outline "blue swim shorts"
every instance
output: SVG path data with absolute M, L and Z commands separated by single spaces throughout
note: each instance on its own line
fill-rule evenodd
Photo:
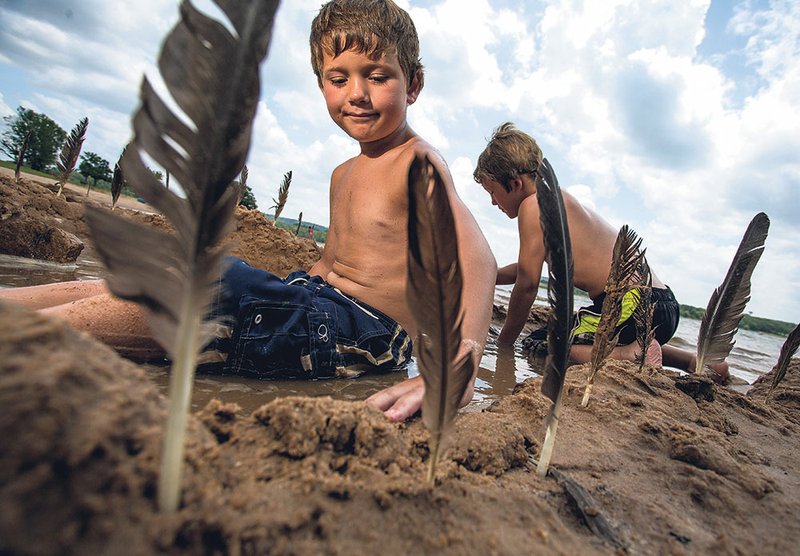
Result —
M 282 279 L 266 271 L 254 268 L 238 258 L 227 257 L 228 265 L 220 281 L 220 288 L 211 309 L 211 316 L 230 327 L 211 344 L 207 350 L 222 353 L 222 373 L 269 379 L 278 378 L 308 379 L 358 376 L 366 372 L 383 372 L 401 368 L 411 357 L 412 342 L 400 325 L 388 316 L 331 286 L 320 277 L 297 271 Z

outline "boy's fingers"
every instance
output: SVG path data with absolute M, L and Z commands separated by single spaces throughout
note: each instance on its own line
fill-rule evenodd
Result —
M 387 418 L 393 421 L 401 421 L 406 419 L 411 416 L 419 410 L 421 406 L 424 393 L 424 384 L 419 376 L 404 381 L 381 391 L 369 397 L 366 401 L 371 406 L 384 412 Z

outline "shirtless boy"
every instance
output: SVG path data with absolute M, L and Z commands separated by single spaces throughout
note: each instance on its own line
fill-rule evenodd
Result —
M 540 223 L 535 178 L 542 160 L 542 154 L 535 140 L 508 122 L 497 128 L 479 159 L 473 177 L 490 194 L 492 203 L 510 218 L 517 218 L 520 243 L 518 262 L 498 269 L 497 284 L 513 284 L 506 321 L 497 339 L 498 344 L 513 344 L 522 330 L 536 297 L 543 265 L 547 259 Z M 618 232 L 599 215 L 583 206 L 570 193 L 561 189 L 571 237 L 574 268 L 574 285 L 588 293 L 593 302 L 592 307 L 580 309 L 575 327 L 577 342 L 571 347 L 570 358 L 577 363 L 590 361 L 593 336 L 601 309 L 615 242 Z M 653 288 L 655 339 L 648 349 L 647 360 L 652 364 L 663 364 L 689 371 L 694 371 L 695 355 L 665 344 L 673 335 L 679 323 L 679 306 L 671 290 L 653 273 Z M 629 291 L 623 302 L 623 312 L 616 330 L 620 332 L 618 345 L 611 354 L 611 358 L 633 360 L 639 351 L 635 338 L 635 325 L 630 317 L 638 298 Z M 727 364 L 713 365 L 720 378 L 727 376 Z M 533 331 L 532 335 L 535 339 L 540 333 Z
M 426 154 L 441 175 L 453 210 L 461 264 L 472 271 L 464 275 L 463 296 L 462 353 L 471 352 L 478 366 L 491 316 L 496 264 L 488 245 L 470 212 L 456 194 L 447 166 L 439 154 L 410 128 L 406 120 L 406 108 L 415 102 L 424 84 L 417 33 L 409 15 L 390 0 L 335 0 L 324 5 L 313 22 L 310 39 L 313 69 L 332 120 L 360 145 L 360 154 L 333 169 L 330 188 L 330 227 L 321 259 L 307 273 L 297 272 L 283 280 L 236 260 L 224 274 L 225 294 L 217 304 L 217 313 L 235 316 L 231 339 L 218 343 L 226 350 L 226 371 L 278 377 L 284 371 L 296 376 L 355 376 L 367 368 L 393 367 L 407 360 L 417 328 L 405 302 L 408 210 L 407 175 L 413 158 Z M 130 356 L 155 356 L 161 351 L 149 335 L 143 309 L 112 297 L 100 280 L 8 290 L 2 297 L 17 299 L 61 317 Z M 366 400 L 393 421 L 406 419 L 420 409 L 425 387 L 419 375 L 377 393 Z M 472 396 L 471 385 L 461 403 L 466 404 Z M 300 307 L 300 314 L 286 307 Z

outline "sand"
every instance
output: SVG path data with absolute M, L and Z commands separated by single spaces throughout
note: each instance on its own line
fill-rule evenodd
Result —
M 459 414 L 433 486 L 425 481 L 429 436 L 419 418 L 393 425 L 364 403 L 297 397 L 275 400 L 250 413 L 214 400 L 190 418 L 181 506 L 175 514 L 159 514 L 155 501 L 159 456 L 166 401 L 142 369 L 87 336 L 36 313 L 6 303 L 0 306 L 0 554 L 520 554 L 780 554 L 793 553 L 800 530 L 800 475 L 797 471 L 800 423 L 800 362 L 794 360 L 785 380 L 765 403 L 768 375 L 746 395 L 717 386 L 708 380 L 649 367 L 639 373 L 631 363 L 611 362 L 598 374 L 589 408 L 579 407 L 588 368 L 574 365 L 568 372 L 553 465 L 563 479 L 538 477 L 533 466 L 543 439 L 542 421 L 551 403 L 539 393 L 540 379 L 530 379 L 484 410 Z M 287 244 L 271 254 L 265 239 L 263 256 L 274 259 L 286 254 Z

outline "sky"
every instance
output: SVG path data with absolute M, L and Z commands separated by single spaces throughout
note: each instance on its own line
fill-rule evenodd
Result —
M 426 86 L 407 114 L 411 127 L 441 152 L 449 166 L 459 194 L 475 216 L 501 266 L 517 261 L 517 224 L 491 205 L 488 194 L 471 178 L 475 163 L 495 127 L 508 120 L 535 137 L 564 187 L 616 227 L 627 224 L 643 238 L 651 266 L 682 303 L 705 308 L 714 289 L 721 285 L 748 223 L 760 211 L 772 220 L 766 249 L 754 273 L 748 313 L 796 323 L 800 320 L 800 127 L 800 2 L 789 0 L 710 1 L 706 0 L 553 0 L 397 0 L 413 17 L 420 39 Z M 18 105 L 46 114 L 69 132 L 84 115 L 91 121 L 83 152 L 93 151 L 113 164 L 131 136 L 130 118 L 136 109 L 142 75 L 159 82 L 155 61 L 162 41 L 179 16 L 177 0 L 108 1 L 104 0 L 0 0 L 0 116 L 13 115 Z M 268 58 L 261 68 L 262 88 L 248 161 L 249 179 L 260 209 L 269 212 L 285 171 L 293 170 L 293 180 L 283 215 L 328 225 L 328 181 L 335 166 L 358 153 L 358 146 L 330 120 L 309 62 L 308 32 L 322 0 L 286 0 L 279 8 Z M 220 11 L 208 0 L 195 4 L 216 18 Z

